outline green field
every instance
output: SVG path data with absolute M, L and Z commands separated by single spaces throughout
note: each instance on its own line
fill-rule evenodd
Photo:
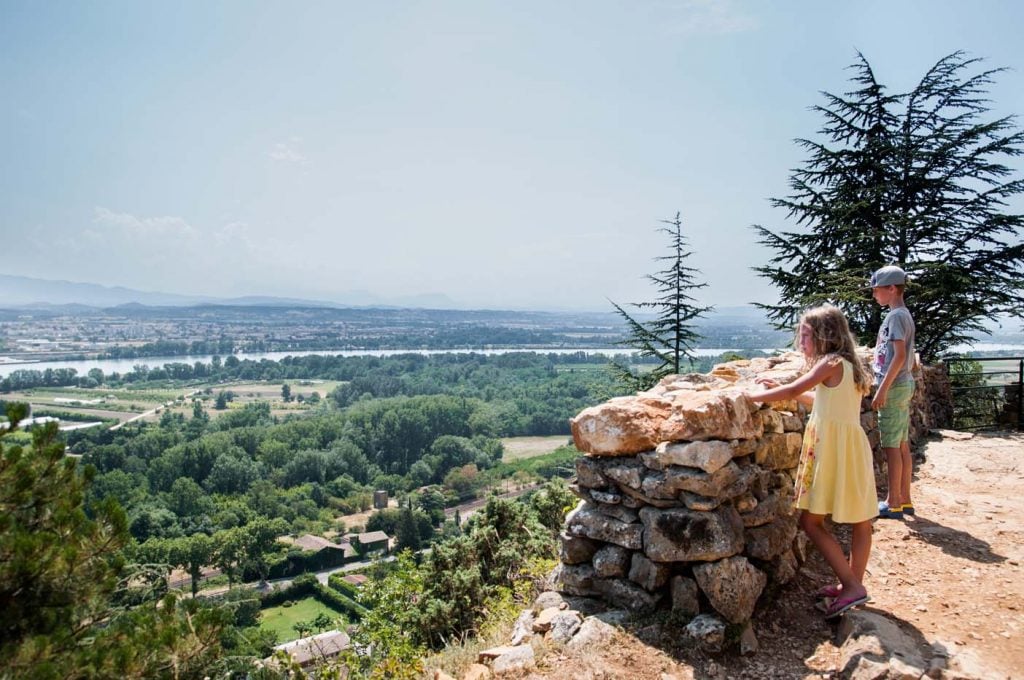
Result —
M 280 606 L 270 607 L 261 611 L 260 628 L 276 632 L 278 643 L 282 643 L 297 639 L 299 635 L 292 626 L 301 621 L 309 622 L 322 612 L 338 622 L 336 627 L 342 628 L 348 624 L 343 615 L 312 597 L 296 601 L 290 607 Z

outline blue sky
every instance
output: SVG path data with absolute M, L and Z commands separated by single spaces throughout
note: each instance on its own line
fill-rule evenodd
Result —
M 959 48 L 1008 69 L 991 90 L 995 115 L 1024 114 L 1024 5 L 1017 2 L 778 2 L 714 0 L 647 2 L 47 2 L 0 0 L 0 272 L 187 294 L 296 296 L 328 300 L 399 302 L 447 300 L 470 307 L 608 310 L 608 303 L 650 299 L 645 275 L 665 248 L 658 221 L 680 212 L 703 279 L 702 301 L 719 307 L 774 300 L 774 291 L 749 270 L 770 256 L 755 240 L 751 225 L 789 226 L 767 199 L 786 194 L 789 171 L 804 158 L 792 139 L 814 135 L 821 121 L 807 108 L 821 102 L 820 90 L 845 91 L 848 66 L 860 49 L 892 91 L 908 90 L 936 60 Z

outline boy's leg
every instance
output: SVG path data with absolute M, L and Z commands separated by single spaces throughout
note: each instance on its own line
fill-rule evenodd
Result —
M 905 440 L 901 443 L 900 449 L 902 462 L 900 492 L 901 497 L 900 502 L 905 505 L 912 504 L 911 493 L 911 483 L 913 468 L 912 456 L 910 450 L 909 441 Z
M 912 473 L 912 465 L 909 452 L 909 407 L 914 388 L 914 382 L 900 382 L 890 388 L 886 404 L 878 411 L 878 424 L 881 437 L 881 445 L 886 456 L 888 488 L 887 506 L 891 510 L 886 510 L 880 504 L 880 518 L 898 518 L 902 516 L 900 509 L 903 504 L 910 502 L 909 493 L 909 480 Z
M 901 507 L 903 501 L 900 496 L 903 485 L 903 458 L 901 448 L 884 447 L 883 450 L 886 456 L 887 468 L 888 489 L 887 502 L 890 509 L 897 510 Z

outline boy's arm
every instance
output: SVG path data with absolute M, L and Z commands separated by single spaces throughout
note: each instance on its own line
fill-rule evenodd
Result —
M 872 409 L 878 410 L 885 406 L 888 391 L 897 376 L 905 364 L 907 356 L 906 340 L 902 339 L 892 339 L 891 343 L 893 350 L 893 356 L 888 366 L 887 371 L 877 389 L 874 397 L 872 400 Z

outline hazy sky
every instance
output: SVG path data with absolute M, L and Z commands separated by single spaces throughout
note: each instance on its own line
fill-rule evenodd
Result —
M 751 225 L 788 226 L 767 198 L 786 194 L 789 171 L 804 158 L 792 138 L 813 135 L 821 122 L 807 107 L 821 102 L 820 90 L 846 91 L 847 67 L 860 49 L 892 91 L 910 89 L 935 61 L 958 48 L 1012 70 L 1001 75 L 991 93 L 996 114 L 1024 114 L 1024 3 L 948 0 L 858 2 L 701 0 L 634 2 L 356 2 L 0 1 L 0 273 L 190 294 L 299 296 L 336 301 L 365 290 L 387 302 L 440 293 L 462 307 L 608 310 L 607 298 L 624 303 L 651 298 L 644 278 L 666 246 L 658 222 L 679 212 L 706 283 L 702 300 L 720 307 L 774 299 L 773 291 L 749 270 L 769 257 L 755 241 Z

